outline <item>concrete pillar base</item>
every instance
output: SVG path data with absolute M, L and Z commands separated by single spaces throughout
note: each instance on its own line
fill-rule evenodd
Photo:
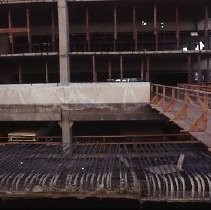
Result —
M 65 110 L 62 110 L 62 114 L 61 118 L 62 120 L 59 124 L 62 130 L 62 143 L 64 144 L 68 144 L 72 145 L 73 144 L 73 140 L 72 131 L 73 122 L 69 120 L 69 111 Z

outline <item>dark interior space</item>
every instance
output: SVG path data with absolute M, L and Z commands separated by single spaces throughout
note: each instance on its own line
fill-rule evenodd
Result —
M 74 138 L 78 139 L 78 137 L 87 137 L 91 139 L 92 136 L 107 137 L 111 136 L 123 138 L 129 136 L 150 136 L 154 137 L 152 136 L 173 135 L 178 134 L 180 137 L 180 128 L 173 123 L 171 123 L 167 120 L 159 120 L 155 121 L 86 121 L 74 122 L 72 130 Z M 8 133 L 36 133 L 39 140 L 43 140 L 47 137 L 52 137 L 51 141 L 61 141 L 62 132 L 61 128 L 57 122 L 43 122 L 39 121 L 35 122 L 31 121 L 23 121 L 19 122 L 0 122 L 0 137 L 2 142 L 8 141 Z M 189 136 L 184 135 L 183 138 L 189 139 Z
M 106 55 L 97 55 L 91 55 L 87 56 L 83 55 L 70 55 L 70 62 L 71 66 L 70 69 L 71 79 L 70 77 L 71 82 L 93 82 L 93 72 L 96 72 L 97 78 L 97 82 L 110 82 L 108 81 L 118 82 L 118 80 L 124 81 L 124 79 L 129 79 L 134 82 L 147 81 L 147 72 L 149 67 L 149 81 L 154 83 L 170 85 L 176 85 L 179 83 L 187 83 L 188 79 L 188 55 L 180 56 L 182 55 L 165 55 L 151 56 L 149 60 L 149 64 L 147 64 L 147 56 L 143 55 Z M 194 82 L 194 72 L 198 72 L 197 67 L 198 66 L 193 64 L 197 62 L 197 56 L 192 56 L 192 70 L 191 78 Z M 208 79 L 207 69 L 202 72 L 203 76 L 207 74 L 204 79 Z M 205 55 L 202 59 L 206 61 Z
M 30 57 L 24 58 L 26 57 L 11 59 L 3 59 L 0 65 L 3 70 L 0 74 L 0 84 L 23 84 L 44 83 L 58 83 L 59 81 L 59 61 L 57 57 L 53 56 L 49 57 Z
M 61 129 L 57 122 L 43 122 L 27 121 L 28 122 L 24 121 L 20 122 L 0 122 L 0 136 L 1 142 L 9 141 L 8 140 L 8 134 L 17 133 L 35 133 L 37 137 L 41 140 L 46 139 L 43 137 L 55 137 L 57 141 L 59 136 L 60 138 L 61 134 Z
M 47 199 L 44 198 L 40 199 L 24 199 L 2 200 L 0 202 L 0 209 L 16 209 L 25 210 L 46 209 L 53 209 L 60 210 L 65 209 L 84 210 L 82 209 L 90 210 L 104 209 L 103 210 L 113 209 L 117 210 L 122 209 L 129 210 L 127 209 L 134 210 L 141 210 L 139 209 L 148 210 L 152 210 L 156 208 L 166 210 L 179 210 L 177 209 L 186 210 L 209 210 L 211 203 L 176 203 L 154 202 L 147 202 L 141 203 L 137 200 L 123 199 L 105 199 L 89 198 L 80 200 L 80 199 L 69 198 L 53 199 Z
M 153 129 L 153 134 L 172 134 L 179 133 L 179 128 L 172 123 L 170 123 L 167 121 L 111 121 L 103 122 L 99 121 L 97 122 L 75 122 L 73 128 L 73 132 L 74 136 L 97 136 L 120 135 L 124 136 L 125 135 L 150 135 L 152 132 Z

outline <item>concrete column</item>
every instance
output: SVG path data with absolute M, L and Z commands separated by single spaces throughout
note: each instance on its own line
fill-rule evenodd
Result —
M 70 71 L 69 66 L 70 68 L 69 59 L 69 54 L 68 56 L 69 50 L 69 26 L 68 9 L 67 0 L 58 0 L 58 19 L 59 37 L 59 49 L 60 67 L 60 84 L 63 85 L 68 85 L 70 81 Z
M 72 123 L 69 119 L 69 111 L 65 110 L 62 110 L 62 120 L 60 124 L 62 131 L 62 143 L 65 144 L 72 144 L 73 142 L 72 132 L 72 128 L 73 122 Z

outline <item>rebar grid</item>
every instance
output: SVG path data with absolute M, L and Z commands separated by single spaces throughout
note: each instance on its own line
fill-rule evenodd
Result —
M 211 154 L 207 152 L 203 146 L 191 144 L 163 144 L 159 143 L 147 144 L 100 144 L 92 143 L 94 144 L 58 145 L 45 145 L 21 144 L 0 146 L 0 193 L 14 194 L 29 193 L 52 193 L 56 192 L 65 193 L 76 193 L 93 192 L 98 194 L 109 193 L 136 195 L 142 198 L 159 200 L 157 199 L 195 199 L 202 200 L 211 199 Z M 181 170 L 177 168 L 179 158 L 182 153 L 185 157 Z

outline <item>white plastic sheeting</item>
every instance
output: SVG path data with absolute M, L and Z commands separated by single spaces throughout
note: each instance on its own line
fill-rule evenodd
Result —
M 106 104 L 123 103 L 150 103 L 150 83 L 142 82 L 140 83 L 77 83 L 72 83 L 68 86 L 57 86 L 56 84 L 48 85 L 4 85 L 0 86 L 0 105 L 24 105 L 28 104 L 32 105 L 45 104 L 43 105 L 52 104 L 58 105 L 61 104 L 97 104 L 102 103 Z

